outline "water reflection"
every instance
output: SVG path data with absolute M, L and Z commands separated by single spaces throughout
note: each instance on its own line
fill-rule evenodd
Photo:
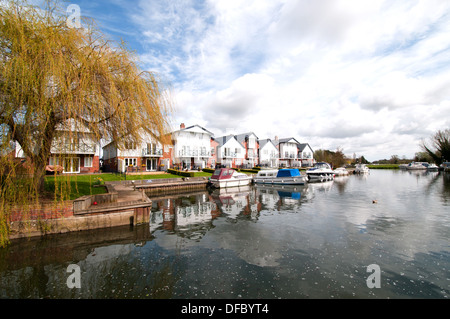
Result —
M 159 197 L 151 197 L 153 204 L 150 221 L 150 229 L 152 233 L 158 230 L 165 230 L 190 239 L 199 240 L 213 227 L 213 221 L 220 217 L 224 218 L 229 221 L 236 221 L 237 219 L 258 220 L 260 210 L 290 210 L 298 208 L 301 203 L 311 197 L 311 188 L 318 190 L 326 188 L 326 183 L 322 183 L 325 185 L 311 187 L 308 193 L 308 186 L 266 186 L 262 185 L 220 189 L 215 190 Z
M 450 174 L 400 171 L 373 171 L 370 175 L 337 177 L 334 181 L 297 186 L 276 186 L 262 185 L 153 197 L 150 224 L 132 228 L 126 227 L 53 236 L 40 239 L 15 241 L 8 249 L 0 249 L 0 298 L 275 298 L 406 298 L 411 297 L 444 298 L 450 295 L 448 272 L 450 265 L 450 217 L 447 212 L 450 195 Z M 77 263 L 82 268 L 82 289 L 72 291 L 66 287 L 67 265 Z M 370 290 L 366 284 L 366 267 L 374 262 L 382 268 L 382 289 Z

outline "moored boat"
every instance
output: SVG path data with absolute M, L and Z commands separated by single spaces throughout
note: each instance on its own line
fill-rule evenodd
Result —
M 237 172 L 233 169 L 227 168 L 223 168 L 219 169 L 216 169 L 210 179 L 210 182 L 212 186 L 217 188 L 234 187 L 249 185 L 251 181 L 251 177 L 246 174 Z
M 335 176 L 344 176 L 349 175 L 349 173 L 347 169 L 343 167 L 339 167 L 334 170 Z
M 304 185 L 307 181 L 307 176 L 301 174 L 298 169 L 282 169 L 278 170 L 262 170 L 258 172 L 254 179 L 254 182 L 260 184 L 286 185 Z
M 439 167 L 435 164 L 430 164 L 427 166 L 427 170 L 430 171 L 438 171 L 439 169 Z
M 306 173 L 308 177 L 308 181 L 311 182 L 322 182 L 329 181 L 334 179 L 335 174 L 331 167 L 328 163 L 322 162 L 314 164 L 314 167 L 306 171 Z
M 355 174 L 365 174 L 370 172 L 370 170 L 367 166 L 366 164 L 357 164 L 355 168 Z
M 428 163 L 424 162 L 412 162 L 405 168 L 408 170 L 426 170 L 427 168 Z

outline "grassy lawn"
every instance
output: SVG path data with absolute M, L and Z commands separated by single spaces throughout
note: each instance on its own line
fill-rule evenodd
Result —
M 370 169 L 399 169 L 399 164 L 388 164 L 370 165 L 370 164 L 366 166 Z
M 105 173 L 101 174 L 77 175 L 68 175 L 46 176 L 45 179 L 45 188 L 46 192 L 45 197 L 52 199 L 54 198 L 55 190 L 58 197 L 72 200 L 85 195 L 93 195 L 106 193 L 106 189 L 103 187 L 95 187 L 99 185 L 103 185 L 105 181 L 116 181 L 125 180 L 125 176 L 122 174 Z M 127 175 L 126 180 L 159 179 L 166 178 L 181 178 L 180 176 L 166 173 L 150 175 L 139 174 L 135 175 Z M 202 172 L 196 172 L 195 177 L 209 177 L 213 174 Z

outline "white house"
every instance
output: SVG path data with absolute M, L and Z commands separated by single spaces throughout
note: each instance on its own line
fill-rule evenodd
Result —
M 238 141 L 234 135 L 226 135 L 228 136 L 223 136 L 215 139 L 216 142 L 218 142 L 217 151 L 217 162 L 224 166 L 234 168 L 241 166 L 244 162 L 245 158 L 245 147 L 240 143 Z
M 315 161 L 314 160 L 313 156 L 314 152 L 308 143 L 300 143 L 298 147 L 298 154 L 299 162 L 300 160 L 302 166 L 313 166 Z
M 291 137 L 289 138 L 278 139 L 278 137 L 275 137 L 275 144 L 279 152 L 279 163 L 281 166 L 292 167 L 299 167 L 301 164 L 298 158 L 298 145 L 300 144 L 296 139 Z
M 143 133 L 143 139 L 141 143 L 125 142 L 124 146 L 121 150 L 115 141 L 112 141 L 103 147 L 103 165 L 107 171 L 128 172 L 147 172 L 159 170 L 163 167 L 169 165 L 163 161 L 164 149 L 160 143 L 147 134 Z
M 99 142 L 86 126 L 76 120 L 70 119 L 56 127 L 56 133 L 51 146 L 51 154 L 48 163 L 51 167 L 58 165 L 63 167 L 63 173 L 95 173 L 99 171 L 99 166 L 100 146 Z
M 211 140 L 214 135 L 213 133 L 198 125 L 195 125 L 187 127 L 182 122 L 180 129 L 171 133 L 174 146 L 173 159 L 173 163 L 183 169 L 205 168 L 206 166 L 210 166 L 213 158 L 213 154 Z
M 270 138 L 257 141 L 259 142 L 259 163 L 261 166 L 272 167 L 278 167 L 279 165 L 279 153 L 277 148 Z
M 238 142 L 243 146 L 244 146 L 245 150 L 244 162 L 242 164 L 246 167 L 252 168 L 258 164 L 259 164 L 258 151 L 259 147 L 258 138 L 253 132 L 250 132 L 241 134 L 235 136 Z

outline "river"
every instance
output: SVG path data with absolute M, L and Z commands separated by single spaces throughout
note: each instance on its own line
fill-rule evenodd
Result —
M 44 238 L 15 240 L 9 247 L 0 250 L 0 298 L 190 298 L 270 299 L 325 298 L 450 298 L 450 174 L 441 172 L 415 172 L 396 170 L 371 170 L 370 175 L 338 177 L 331 182 L 309 184 L 305 186 L 278 188 L 254 186 L 210 192 L 206 191 L 162 196 L 153 199 L 150 225 L 134 226 L 49 236 Z M 68 285 L 74 277 L 68 265 L 75 265 L 79 271 L 78 278 L 79 288 Z

